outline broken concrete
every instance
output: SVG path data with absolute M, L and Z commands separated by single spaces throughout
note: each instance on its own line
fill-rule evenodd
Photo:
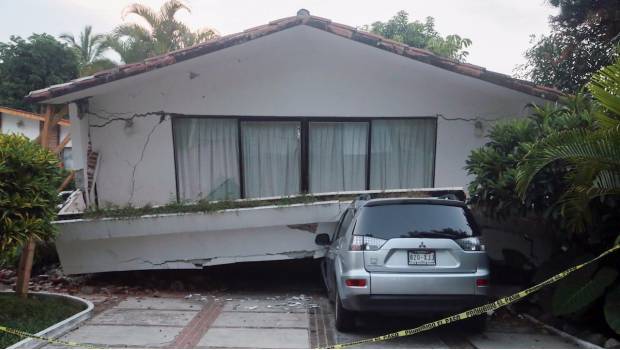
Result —
M 194 269 L 206 266 L 240 262 L 296 259 L 310 257 L 317 258 L 323 256 L 324 248 L 313 243 L 315 235 L 302 230 L 289 228 L 288 225 L 309 224 L 318 225 L 320 232 L 332 232 L 340 214 L 349 204 L 336 201 L 327 201 L 304 204 L 295 204 L 284 207 L 270 206 L 253 208 L 231 209 L 213 213 L 185 213 L 141 216 L 137 218 L 107 219 L 92 220 L 88 219 L 71 220 L 56 222 L 60 231 L 56 244 L 64 272 L 69 274 L 133 270 L 164 269 Z

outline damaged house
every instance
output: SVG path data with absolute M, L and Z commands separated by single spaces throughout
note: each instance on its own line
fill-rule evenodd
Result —
M 236 262 L 321 257 L 322 249 L 313 242 L 317 233 L 332 232 L 347 202 L 339 200 L 337 194 L 382 193 L 414 190 L 427 193 L 467 185 L 468 179 L 463 166 L 471 150 L 484 144 L 486 131 L 493 122 L 525 114 L 524 107 L 531 102 L 557 101 L 560 92 L 465 63 L 461 63 L 301 11 L 297 15 L 187 48 L 30 93 L 26 100 L 46 104 L 69 104 L 74 166 L 81 194 L 72 198 L 94 208 L 160 206 L 173 202 L 190 203 L 200 200 L 214 201 L 287 198 L 310 193 L 315 201 L 286 205 L 278 204 L 205 212 L 153 214 L 136 217 L 73 218 L 60 220 L 57 247 L 64 270 L 69 273 L 148 269 L 191 268 Z

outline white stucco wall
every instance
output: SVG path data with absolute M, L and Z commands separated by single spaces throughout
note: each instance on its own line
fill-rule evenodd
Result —
M 132 78 L 118 81 L 71 95 L 67 99 L 89 96 L 89 113 L 80 122 L 90 122 L 90 135 L 93 146 L 102 156 L 97 186 L 100 204 L 111 203 L 122 205 L 130 202 L 135 205 L 166 203 L 175 197 L 175 179 L 170 118 L 160 122 L 160 116 L 136 117 L 130 127 L 123 121 L 111 121 L 106 127 L 97 127 L 111 118 L 127 117 L 135 113 L 158 111 L 182 114 L 227 116 L 384 117 L 396 116 L 426 117 L 439 115 L 436 157 L 435 187 L 465 186 L 468 180 L 463 167 L 469 151 L 482 145 L 487 140 L 474 134 L 474 121 L 446 120 L 450 118 L 480 118 L 497 120 L 524 115 L 524 105 L 530 102 L 543 102 L 537 98 L 483 81 L 451 72 L 305 26 L 301 26 Z M 492 122 L 484 122 L 486 131 Z
M 6 113 L 2 113 L 1 128 L 1 132 L 5 134 L 12 134 L 10 133 L 22 134 L 30 139 L 34 139 L 39 136 L 40 130 L 40 121 L 28 119 L 17 116 L 11 115 Z M 21 122 L 21 126 L 18 124 Z

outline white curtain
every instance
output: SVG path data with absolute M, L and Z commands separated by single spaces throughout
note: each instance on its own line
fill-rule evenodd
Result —
M 417 120 L 372 120 L 371 149 L 371 189 L 388 189 L 411 188 L 431 187 L 433 182 L 435 147 L 436 121 L 427 119 Z
M 316 193 L 341 191 L 364 190 L 366 186 L 366 170 L 368 123 L 362 122 L 311 122 L 309 126 L 309 180 L 310 192 Z
M 178 186 L 180 199 L 193 201 L 199 199 L 218 200 L 239 198 L 239 175 L 237 121 L 229 119 L 177 118 L 174 121 L 174 145 L 176 154 Z
M 292 195 L 300 193 L 300 122 L 242 122 L 241 127 L 243 151 L 243 161 L 245 196 L 251 198 Z

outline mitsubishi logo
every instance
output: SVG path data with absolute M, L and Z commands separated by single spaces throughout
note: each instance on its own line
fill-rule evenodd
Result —
M 419 246 L 419 248 L 426 248 L 425 244 L 422 242 L 421 242 Z

